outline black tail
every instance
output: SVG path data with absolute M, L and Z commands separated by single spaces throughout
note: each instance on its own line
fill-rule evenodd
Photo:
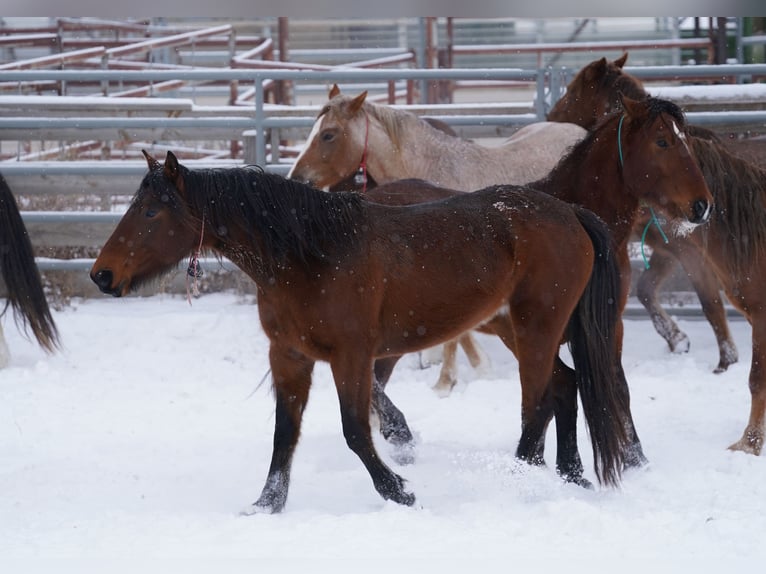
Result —
M 568 341 L 575 368 L 577 384 L 594 453 L 594 465 L 598 479 L 603 484 L 615 485 L 619 483 L 624 462 L 625 452 L 629 441 L 626 432 L 626 422 L 631 420 L 629 406 L 625 399 L 625 393 L 620 393 L 622 372 L 621 357 L 618 349 L 617 328 L 620 317 L 620 274 L 613 241 L 606 226 L 596 215 L 585 209 L 577 208 L 578 219 L 589 235 L 594 247 L 595 262 L 591 277 L 568 326 Z
M 41 347 L 48 352 L 53 352 L 59 345 L 59 336 L 45 296 L 40 275 L 34 259 L 33 249 L 14 197 L 4 177 L 0 173 L 0 273 L 6 285 L 8 300 L 0 315 L 11 305 L 17 323 L 22 322 L 25 333 L 29 328 Z

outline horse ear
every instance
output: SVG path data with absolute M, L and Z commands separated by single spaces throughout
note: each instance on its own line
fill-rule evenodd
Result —
M 151 171 L 162 167 L 160 163 L 144 149 L 142 149 L 142 152 L 147 161 L 149 170 Z
M 351 101 L 349 108 L 351 113 L 355 113 L 360 110 L 367 96 L 368 92 L 365 90 Z
M 589 80 L 593 80 L 601 77 L 606 74 L 607 66 L 607 61 L 606 57 L 603 57 L 598 60 L 594 61 L 591 65 L 587 66 L 586 71 L 586 78 Z
M 328 99 L 331 99 L 341 94 L 341 91 L 337 84 L 338 83 L 334 83 L 329 92 Z
M 621 93 L 620 97 L 623 108 L 628 116 L 632 117 L 640 114 L 642 110 L 641 102 Z
M 164 165 L 164 174 L 167 179 L 174 183 L 175 187 L 182 193 L 184 189 L 183 180 L 181 173 L 180 165 L 175 155 L 170 151 L 168 151 L 166 157 Z
M 616 59 L 613 63 L 618 67 L 622 69 L 624 65 L 628 58 L 628 52 L 625 52 L 620 58 Z

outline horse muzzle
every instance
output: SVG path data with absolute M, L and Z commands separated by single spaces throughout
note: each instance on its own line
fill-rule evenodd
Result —
M 112 286 L 113 280 L 113 273 L 107 269 L 103 269 L 95 272 L 91 272 L 90 277 L 92 280 L 98 287 L 102 293 L 111 295 L 115 297 L 122 297 L 122 285 L 115 286 L 117 287 Z

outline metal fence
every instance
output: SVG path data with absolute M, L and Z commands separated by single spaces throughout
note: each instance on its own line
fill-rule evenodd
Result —
M 264 104 L 263 86 L 275 80 L 326 86 L 334 82 L 356 85 L 386 85 L 390 82 L 409 82 L 451 80 L 513 81 L 528 83 L 534 100 L 525 112 L 510 104 L 504 109 L 493 108 L 494 113 L 482 113 L 488 108 L 466 104 L 434 106 L 413 106 L 418 112 L 440 119 L 455 127 L 470 126 L 499 135 L 526 124 L 543 120 L 549 106 L 559 98 L 575 71 L 565 68 L 536 70 L 506 69 L 340 69 L 329 71 L 215 69 L 176 70 L 12 70 L 0 72 L 1 82 L 53 81 L 58 82 L 142 81 L 162 82 L 174 79 L 196 82 L 216 80 L 237 82 L 241 85 L 252 85 L 255 95 L 252 109 L 238 108 L 238 115 L 230 115 L 230 109 L 222 115 L 127 117 L 113 113 L 72 116 L 0 116 L 0 139 L 23 134 L 30 139 L 61 136 L 84 138 L 110 130 L 159 130 L 175 135 L 189 132 L 233 139 L 251 139 L 251 160 L 274 172 L 285 174 L 290 165 L 279 161 L 278 154 L 266 155 L 269 141 L 280 141 L 287 132 L 293 137 L 307 134 L 320 106 L 289 107 Z M 0 161 L 0 169 L 16 193 L 60 193 L 131 194 L 146 169 L 144 161 L 111 161 L 98 162 L 58 161 Z M 645 80 L 679 82 L 703 79 L 726 83 L 748 82 L 766 76 L 766 64 L 745 65 L 644 67 L 626 68 L 629 72 Z M 24 212 L 25 219 L 36 233 L 46 233 L 48 238 L 65 235 L 71 239 L 72 231 L 62 229 L 68 227 L 88 231 L 88 242 L 100 241 L 114 225 L 117 214 L 94 215 L 66 212 Z M 761 132 L 766 131 L 766 110 L 697 112 L 687 113 L 690 122 L 709 126 L 746 127 Z M 46 259 L 39 261 L 41 269 L 88 269 L 93 261 L 86 259 L 71 261 Z M 222 160 L 215 165 L 242 163 L 242 160 Z M 191 165 L 201 168 L 203 163 L 191 161 Z

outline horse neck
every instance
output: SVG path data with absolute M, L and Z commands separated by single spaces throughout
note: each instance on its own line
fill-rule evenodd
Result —
M 395 110 L 396 118 L 400 125 L 395 141 L 380 121 L 370 114 L 370 127 L 367 160 L 368 173 L 380 184 L 406 178 L 417 178 L 436 182 L 446 187 L 464 190 L 472 190 L 481 186 L 466 182 L 466 178 L 462 177 L 462 170 L 469 169 L 475 165 L 478 157 L 477 144 L 442 133 L 423 122 L 417 117 L 406 112 Z
M 639 201 L 629 190 L 623 178 L 616 146 L 616 129 L 607 128 L 601 130 L 600 137 L 590 137 L 580 144 L 553 169 L 548 177 L 532 185 L 566 202 L 580 205 L 594 212 L 606 223 L 620 250 L 626 248 L 634 224 L 639 212 Z

